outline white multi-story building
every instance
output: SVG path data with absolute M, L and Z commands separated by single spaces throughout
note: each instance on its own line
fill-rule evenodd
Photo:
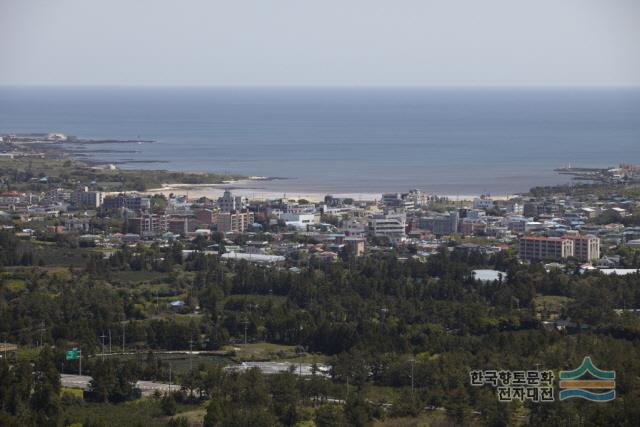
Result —
M 299 213 L 287 212 L 280 215 L 280 220 L 285 222 L 286 225 L 300 226 L 305 225 L 320 224 L 320 213 Z
M 573 242 L 573 256 L 579 260 L 585 262 L 597 261 L 600 257 L 600 240 L 598 237 L 591 235 L 568 235 L 564 237 L 571 239 Z
M 397 208 L 401 209 L 410 210 L 414 209 L 415 207 L 414 201 L 407 197 L 408 194 L 396 193 L 386 193 L 382 195 L 382 203 L 388 208 Z
M 369 216 L 368 225 L 369 234 L 376 237 L 385 237 L 394 242 L 403 240 L 406 236 L 406 215 L 403 213 L 392 213 L 390 214 L 381 214 Z
M 476 198 L 473 201 L 473 208 L 476 209 L 484 209 L 482 210 L 490 209 L 494 206 L 494 202 L 491 198 L 484 196 L 480 196 L 482 197 Z
M 420 190 L 416 189 L 411 189 L 413 190 L 410 190 L 406 197 L 408 200 L 412 201 L 415 207 L 418 208 L 423 206 L 427 206 L 428 202 L 428 195 Z
M 299 204 L 285 204 L 285 212 L 291 214 L 314 214 L 317 210 L 315 204 L 310 203 L 306 204 Z

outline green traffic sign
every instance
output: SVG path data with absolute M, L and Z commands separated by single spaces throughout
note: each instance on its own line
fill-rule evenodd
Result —
M 75 349 L 68 350 L 66 353 L 66 360 L 77 360 L 79 357 L 79 350 L 74 348 Z

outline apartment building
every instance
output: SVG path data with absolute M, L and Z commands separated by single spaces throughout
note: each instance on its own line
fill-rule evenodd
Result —
M 167 216 L 147 213 L 144 213 L 138 217 L 132 218 L 128 218 L 127 221 L 128 227 L 131 233 L 138 234 L 143 237 L 150 237 L 165 233 L 168 231 L 168 226 L 169 220 Z
M 216 224 L 217 222 L 218 213 L 216 210 L 208 209 L 204 209 L 197 211 L 195 215 L 197 220 L 205 224 Z
M 111 196 L 107 196 L 104 198 L 103 207 L 106 209 L 119 209 L 123 208 L 136 211 L 141 210 L 148 210 L 151 206 L 151 202 L 150 198 L 146 197 L 142 197 L 138 195 L 129 195 L 122 193 L 117 195 Z
M 243 210 L 245 211 L 220 212 L 217 217 L 217 230 L 225 233 L 229 232 L 238 233 L 242 233 L 248 229 L 254 222 L 254 212 Z
M 525 217 L 519 216 L 513 216 L 505 219 L 506 225 L 509 230 L 515 233 L 526 233 L 526 226 L 530 219 Z
M 598 237 L 591 235 L 569 235 L 564 237 L 573 240 L 573 256 L 583 262 L 589 262 L 598 260 L 600 257 L 600 240 Z
M 570 257 L 574 255 L 574 240 L 566 237 L 552 237 L 530 236 L 525 236 L 519 239 L 519 258 L 526 260 L 538 260 L 550 258 L 558 259 Z
M 459 215 L 458 211 L 452 211 L 445 215 L 440 215 L 432 217 L 423 217 L 419 219 L 418 224 L 419 228 L 429 230 L 437 236 L 440 236 L 458 232 Z
M 184 236 L 190 231 L 189 228 L 190 223 L 188 217 L 184 216 L 185 217 L 173 217 L 168 220 L 167 227 L 168 231 L 172 233 L 177 234 Z
M 71 230 L 83 232 L 89 232 L 91 229 L 91 218 L 69 218 L 64 220 L 64 228 L 67 230 Z
M 96 208 L 100 207 L 103 203 L 104 193 L 97 191 L 89 191 L 87 187 L 82 187 L 74 191 L 71 195 L 71 203 L 73 207 L 80 208 Z

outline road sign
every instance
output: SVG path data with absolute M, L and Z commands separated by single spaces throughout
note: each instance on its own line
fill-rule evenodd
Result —
M 68 350 L 66 353 L 66 360 L 75 360 L 79 359 L 79 350 L 76 348 L 75 348 Z

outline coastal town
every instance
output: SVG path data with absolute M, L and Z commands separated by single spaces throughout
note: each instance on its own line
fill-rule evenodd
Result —
M 197 251 L 227 259 L 298 268 L 302 258 L 329 261 L 348 256 L 360 257 L 375 252 L 393 251 L 399 258 L 424 260 L 441 248 L 466 253 L 491 254 L 507 250 L 515 251 L 523 262 L 545 261 L 548 268 L 597 269 L 604 273 L 626 274 L 638 268 L 625 257 L 626 249 L 640 249 L 639 199 L 622 194 L 583 191 L 578 194 L 546 193 L 538 195 L 531 193 L 506 197 L 493 198 L 488 194 L 462 200 L 426 193 L 416 189 L 405 192 L 387 193 L 369 200 L 327 195 L 321 200 L 290 199 L 286 197 L 267 199 L 235 195 L 230 180 L 221 197 L 197 196 L 191 187 L 171 187 L 161 192 L 110 191 L 110 182 L 76 181 L 73 188 L 61 188 L 58 181 L 42 174 L 23 178 L 30 184 L 36 183 L 42 191 L 9 191 L 10 183 L 0 195 L 0 211 L 5 227 L 22 239 L 31 240 L 59 235 L 70 236 L 84 246 L 95 248 L 106 258 L 122 245 L 164 245 L 178 241 L 186 244 L 182 256 L 187 257 Z M 23 160 L 32 157 L 67 159 L 77 153 L 60 147 L 60 143 L 96 144 L 111 142 L 80 139 L 60 133 L 1 135 L 2 156 Z M 618 167 L 600 168 L 563 167 L 557 170 L 560 174 L 575 175 L 575 179 L 605 185 L 630 185 L 640 181 L 640 166 L 622 164 Z M 116 170 L 116 165 L 97 165 L 89 163 L 85 168 Z
M 640 423 L 640 1 L 296 1 L 0 1 L 0 356 L 0 427 L 633 427 Z
M 625 249 L 640 249 L 640 225 L 638 221 L 639 200 L 619 194 L 586 194 L 571 196 L 546 195 L 538 197 L 526 195 L 495 199 L 486 194 L 469 200 L 457 200 L 426 194 L 419 190 L 383 194 L 379 200 L 356 200 L 328 195 L 320 202 L 282 198 L 269 200 L 253 199 L 237 195 L 228 189 L 217 199 L 174 194 L 149 194 L 134 192 L 111 193 L 102 191 L 96 183 L 86 182 L 75 188 L 51 188 L 42 192 L 6 191 L 0 194 L 0 212 L 5 230 L 11 230 L 22 240 L 57 240 L 60 235 L 98 251 L 106 258 L 123 245 L 166 245 L 172 242 L 182 242 L 184 258 L 198 252 L 231 260 L 245 260 L 252 263 L 283 266 L 295 269 L 311 259 L 330 262 L 339 258 L 366 256 L 370 253 L 392 251 L 401 259 L 425 260 L 440 249 L 471 254 L 491 254 L 508 250 L 515 251 L 523 262 L 544 261 L 547 268 L 596 269 L 606 274 L 635 272 L 638 266 L 625 257 Z
M 444 369 L 443 381 L 459 381 L 468 374 L 456 364 L 443 367 L 443 361 L 460 357 L 459 343 L 499 347 L 495 333 L 512 340 L 525 333 L 532 340 L 573 342 L 591 334 L 634 334 L 638 306 L 633 299 L 640 267 L 640 167 L 629 164 L 589 171 L 571 169 L 578 179 L 552 187 L 534 187 L 525 193 L 498 197 L 487 194 L 459 197 L 432 194 L 416 189 L 381 194 L 256 196 L 242 184 L 252 180 L 236 175 L 180 173 L 156 170 L 126 170 L 117 165 L 85 161 L 64 145 L 65 134 L 18 138 L 4 136 L 4 155 L 0 160 L 0 269 L 1 363 L 40 363 L 37 354 L 53 360 L 68 422 L 96 409 L 91 402 L 140 402 L 156 409 L 157 415 L 139 418 L 167 426 L 193 412 L 191 425 L 230 425 L 206 423 L 221 395 L 219 380 L 230 390 L 245 381 L 252 391 L 254 382 L 265 381 L 275 402 L 281 380 L 300 392 L 289 398 L 297 420 L 314 419 L 317 425 L 332 425 L 364 404 L 368 420 L 407 417 L 458 425 L 488 418 L 471 397 L 462 412 L 455 413 L 458 400 L 430 385 L 430 371 Z M 128 417 L 125 403 L 98 415 L 116 425 Z M 513 418 L 533 410 L 524 407 L 504 416 Z M 321 424 L 325 411 L 337 419 Z M 595 311 L 594 298 L 607 300 Z M 584 173 L 597 175 L 585 182 Z

